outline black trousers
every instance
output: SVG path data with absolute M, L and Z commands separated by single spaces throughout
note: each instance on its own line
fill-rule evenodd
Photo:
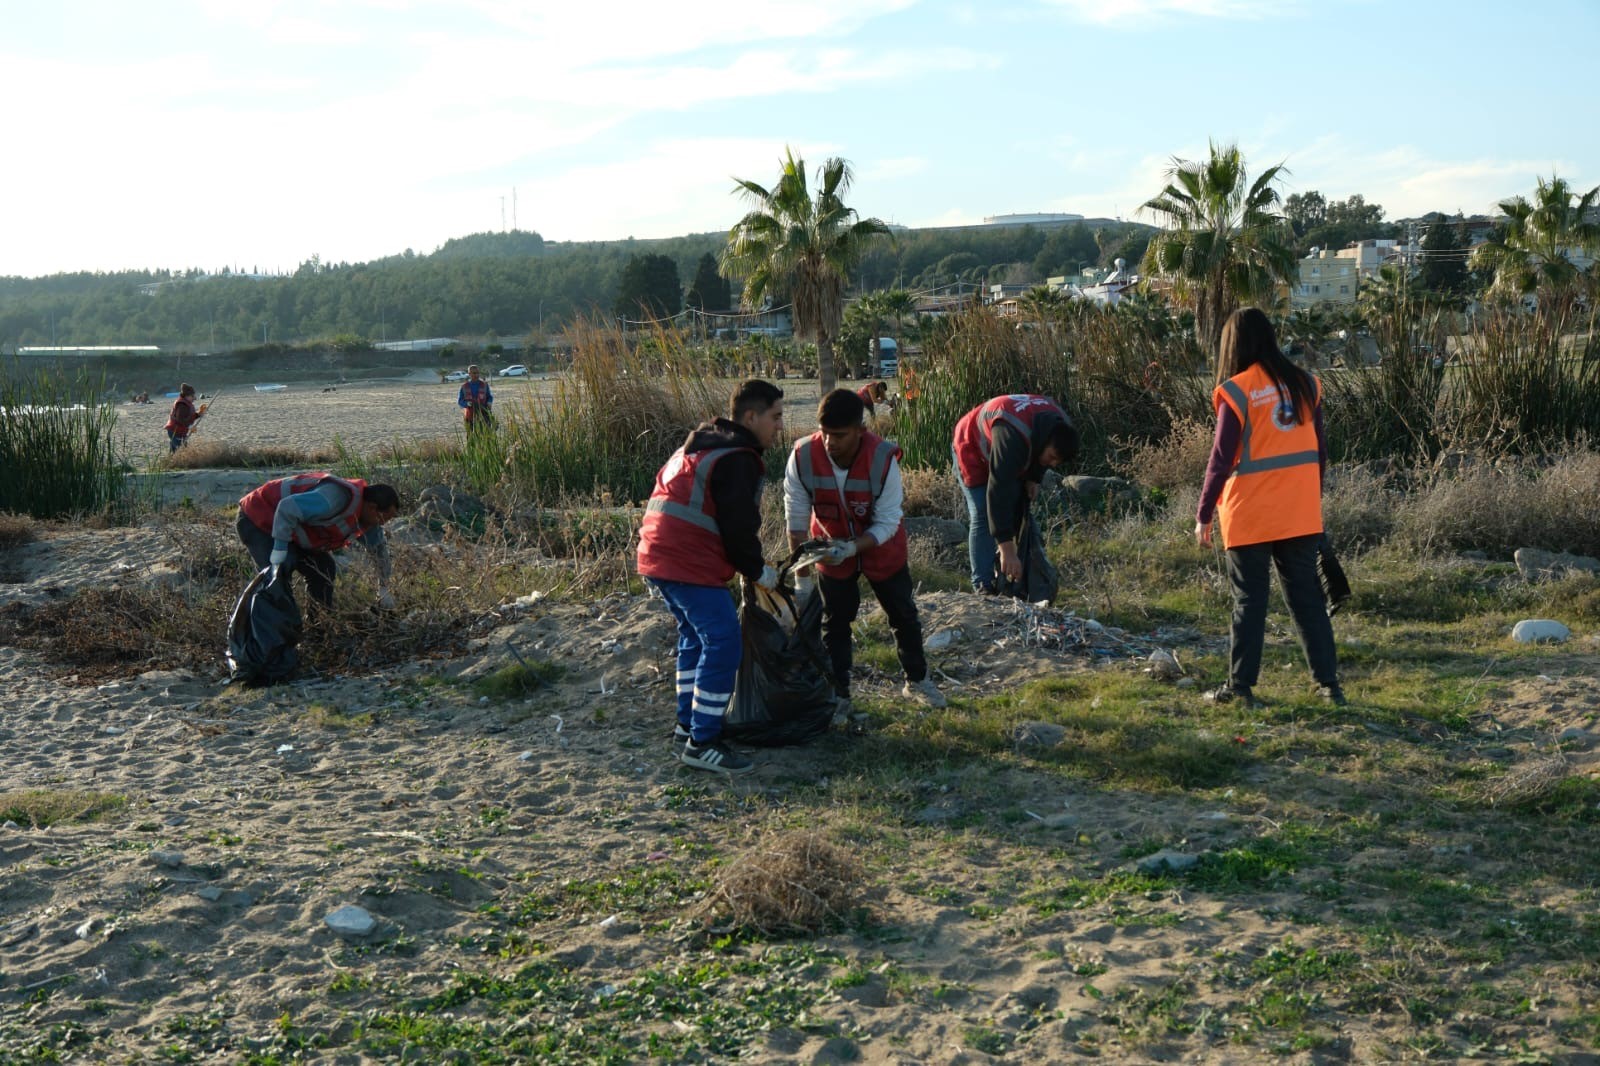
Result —
M 1253 687 L 1259 679 L 1270 587 L 1269 563 L 1275 565 L 1299 636 L 1300 644 L 1315 681 L 1322 685 L 1338 685 L 1336 648 L 1317 568 L 1318 545 L 1322 534 L 1307 536 L 1227 549 L 1228 570 L 1234 598 L 1231 627 L 1230 684 L 1236 687 Z
M 303 550 L 297 545 L 291 544 L 288 550 L 289 563 L 304 577 L 308 594 L 314 604 L 331 609 L 333 604 L 334 586 L 337 570 L 333 557 L 329 552 Z M 274 544 L 272 536 L 257 526 L 241 511 L 235 526 L 240 538 L 258 569 L 268 567 Z
M 874 594 L 885 612 L 896 643 L 898 658 L 907 679 L 913 683 L 927 677 L 927 664 L 923 646 L 920 621 L 914 600 L 914 588 L 908 566 L 880 582 L 868 581 Z M 823 638 L 830 657 L 839 694 L 849 696 L 853 653 L 851 628 L 859 613 L 860 589 L 858 578 L 839 579 L 818 573 L 818 586 L 824 605 Z

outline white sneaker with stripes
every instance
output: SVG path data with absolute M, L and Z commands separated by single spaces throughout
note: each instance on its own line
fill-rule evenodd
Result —
M 684 764 L 696 768 L 732 776 L 747 774 L 755 770 L 755 763 L 735 753 L 720 742 L 714 742 L 701 746 L 690 740 L 678 756 Z

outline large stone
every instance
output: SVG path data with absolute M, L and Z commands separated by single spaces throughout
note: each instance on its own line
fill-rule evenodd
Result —
M 923 537 L 942 547 L 959 547 L 964 549 L 968 540 L 968 527 L 966 523 L 951 519 L 936 517 L 908 517 L 904 522 L 908 537 Z
M 332 931 L 342 936 L 365 936 L 375 928 L 377 923 L 375 918 L 362 908 L 352 905 L 343 905 L 326 916 L 325 922 Z
M 427 487 L 419 494 L 416 513 L 419 518 L 470 526 L 480 525 L 486 515 L 492 513 L 492 509 L 484 501 L 472 495 L 441 484 Z
M 1600 574 L 1600 559 L 1563 552 L 1553 552 L 1531 548 L 1520 548 L 1513 554 L 1520 576 L 1529 581 L 1555 580 L 1582 574 Z
M 1140 491 L 1136 485 L 1120 477 L 1100 477 L 1084 475 L 1070 475 L 1062 479 L 1062 489 L 1073 503 L 1083 508 L 1096 510 L 1103 509 L 1109 501 L 1136 503 L 1140 498 Z
M 1525 619 L 1517 623 L 1512 629 L 1512 638 L 1516 641 L 1524 643 L 1561 643 L 1570 638 L 1570 629 L 1560 622 L 1546 619 Z
M 1014 729 L 1013 738 L 1018 749 L 1029 748 L 1049 749 L 1060 745 L 1066 738 L 1066 729 L 1059 724 L 1039 721 L 1023 722 Z

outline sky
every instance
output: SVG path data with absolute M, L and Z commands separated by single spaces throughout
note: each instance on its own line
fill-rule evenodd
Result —
M 1283 162 L 1282 194 L 1316 190 L 1332 200 L 1359 193 L 1397 219 L 1434 210 L 1484 212 L 1555 172 L 1582 190 L 1600 183 L 1600 99 L 1592 77 L 1600 24 L 1598 0 L 1001 0 L 696 0 L 688 5 L 607 0 L 0 0 L 0 64 L 8 97 L 0 110 L 0 276 L 163 268 L 289 271 L 316 255 L 329 264 L 432 251 L 450 238 L 515 227 L 558 241 L 652 238 L 728 229 L 744 212 L 733 179 L 772 183 L 787 146 L 815 167 L 831 155 L 849 160 L 855 178 L 847 201 L 864 215 L 912 227 L 978 223 L 991 214 L 1053 212 L 1154 221 L 1139 206 L 1160 192 L 1173 159 L 1202 158 L 1210 141 L 1239 144 L 1253 172 Z

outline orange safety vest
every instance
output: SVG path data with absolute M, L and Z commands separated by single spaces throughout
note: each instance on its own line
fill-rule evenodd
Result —
M 643 576 L 692 584 L 713 586 L 726 584 L 736 573 L 724 547 L 709 484 L 713 468 L 722 457 L 742 451 L 761 457 L 754 449 L 743 447 L 711 448 L 686 454 L 681 446 L 658 472 L 642 524 L 638 554 L 638 572 Z
M 1313 409 L 1299 411 L 1299 420 L 1291 422 L 1285 417 L 1291 397 L 1259 363 L 1217 386 L 1212 397 L 1217 412 L 1227 403 L 1241 423 L 1242 431 L 1238 457 L 1220 498 L 1217 511 L 1225 547 L 1232 548 L 1322 533 L 1324 529 L 1321 510 L 1321 475 Z M 1321 382 L 1313 376 L 1318 406 L 1321 401 Z
M 338 484 L 350 491 L 350 503 L 342 512 L 317 525 L 302 525 L 296 528 L 292 538 L 302 549 L 327 552 L 338 550 L 359 537 L 367 530 L 360 525 L 359 515 L 367 482 L 361 479 L 342 479 L 323 472 L 311 472 L 266 482 L 240 500 L 240 508 L 253 524 L 266 533 L 271 533 L 278 505 L 285 494 L 296 494 L 311 491 L 327 483 Z
M 882 492 L 891 461 L 902 455 L 899 445 L 864 431 L 856 456 L 848 470 L 842 495 L 820 431 L 796 443 L 796 470 L 811 502 L 810 537 L 854 540 L 871 527 L 874 504 Z M 907 564 L 907 537 L 903 520 L 889 540 L 866 550 L 842 564 L 817 564 L 826 576 L 848 580 L 863 572 L 873 583 L 887 580 Z
M 1021 434 L 1032 445 L 1034 420 L 1042 413 L 1052 412 L 1065 421 L 1065 412 L 1051 398 L 1030 394 L 1014 394 L 996 397 L 971 410 L 958 421 L 954 434 L 954 447 L 959 475 L 964 485 L 975 488 L 989 483 L 989 459 L 992 449 L 992 435 L 995 422 L 1003 421 Z

